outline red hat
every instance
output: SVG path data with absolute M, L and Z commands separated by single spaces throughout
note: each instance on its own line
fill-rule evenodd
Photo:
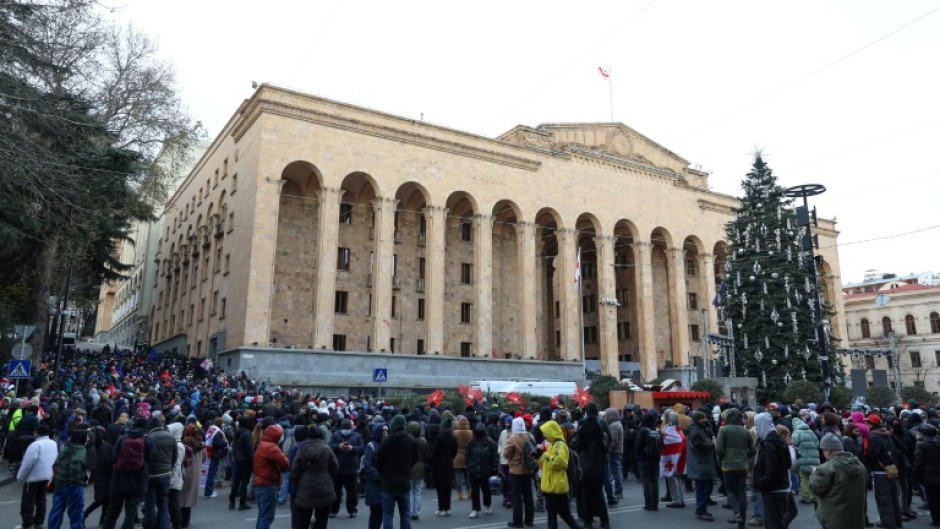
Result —
M 881 426 L 881 421 L 880 417 L 875 414 L 870 414 L 869 416 L 865 418 L 865 422 L 867 422 L 877 426 Z

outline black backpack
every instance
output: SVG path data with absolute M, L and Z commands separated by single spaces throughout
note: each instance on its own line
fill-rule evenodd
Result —
M 645 456 L 650 459 L 658 459 L 661 455 L 663 443 L 661 432 L 655 429 L 648 429 L 649 433 L 643 448 Z

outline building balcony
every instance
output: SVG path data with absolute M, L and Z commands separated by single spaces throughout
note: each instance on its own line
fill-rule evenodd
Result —
M 397 276 L 393 276 L 392 279 L 392 288 L 395 290 L 399 290 L 401 287 L 401 281 L 399 277 Z
M 426 284 L 426 280 L 424 279 L 417 279 L 416 282 L 416 291 L 419 292 L 425 292 Z

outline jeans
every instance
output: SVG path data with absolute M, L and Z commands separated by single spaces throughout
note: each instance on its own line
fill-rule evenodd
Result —
M 258 518 L 256 522 L 256 529 L 269 529 L 274 519 L 277 503 L 277 499 L 278 487 L 273 485 L 267 486 L 256 486 L 254 488 L 255 496 L 258 508 Z
M 466 489 L 469 493 L 468 488 L 469 481 L 468 478 L 468 469 L 464 468 L 454 468 L 455 476 L 455 489 L 458 494 L 462 495 Z
M 215 484 L 215 480 L 217 475 L 220 464 L 220 458 L 210 458 L 210 462 L 204 489 L 204 495 L 209 498 L 213 493 Z
M 381 529 L 383 521 L 383 516 L 382 507 L 381 503 L 378 505 L 369 505 L 370 511 L 367 528 L 370 529 Z
M 312 509 L 307 509 L 294 505 L 293 508 L 293 529 L 307 529 L 311 524 L 311 517 L 314 520 L 313 525 L 313 529 L 326 529 L 328 523 L 331 507 L 329 506 Z
M 409 502 L 410 507 L 409 510 L 410 517 L 416 517 L 420 516 L 422 495 L 425 487 L 425 483 L 424 479 L 412 479 L 411 484 Z
M 282 482 L 278 496 L 278 503 L 282 504 L 286 502 L 289 493 L 290 477 L 290 470 L 286 470 L 288 471 L 283 472 L 282 478 Z
M 695 513 L 700 514 L 707 512 L 707 504 L 713 489 L 714 481 L 713 479 L 694 479 L 695 485 L 696 508 Z
M 147 493 L 145 499 L 142 525 L 143 529 L 170 529 L 169 502 L 169 476 L 149 478 Z
M 483 506 L 490 509 L 491 503 L 491 492 L 489 488 L 488 480 L 488 476 L 470 476 L 470 491 L 472 507 L 473 511 L 481 511 L 480 498 L 481 491 L 482 491 L 483 501 Z
M 65 513 L 67 509 L 71 529 L 84 529 L 83 509 L 84 495 L 84 490 L 82 485 L 71 485 L 69 486 L 57 486 L 53 496 L 52 506 L 49 514 L 48 525 L 49 529 L 60 529 Z
M 382 491 L 383 529 L 393 529 L 396 504 L 399 511 L 400 529 L 411 529 L 409 506 L 409 500 L 410 492 L 406 491 L 396 492 Z
M 348 514 L 356 513 L 358 504 L 357 487 L 357 474 L 337 474 L 334 479 L 334 489 L 336 497 L 333 503 L 331 512 L 334 514 L 338 513 L 343 500 L 343 492 L 345 489 L 346 495 L 345 505 Z
M 613 482 L 614 495 L 621 495 L 623 491 L 623 453 L 611 453 L 608 458 L 609 472 Z
M 756 487 L 751 486 L 750 491 L 751 501 L 753 504 L 753 517 L 758 520 L 764 520 L 764 511 L 763 498 L 762 493 L 755 488 Z
M 168 500 L 169 514 L 172 528 L 176 528 L 180 527 L 182 517 L 180 503 L 180 496 L 181 490 L 169 488 Z
M 499 475 L 503 478 L 502 493 L 503 501 L 504 505 L 510 505 L 512 496 L 512 482 L 507 463 L 507 465 L 499 465 Z
M 513 494 L 512 522 L 516 524 L 532 524 L 534 517 L 533 490 L 532 489 L 532 474 L 511 474 Z
M 134 529 L 140 499 L 137 495 L 119 494 L 113 494 L 111 497 L 108 510 L 105 517 L 104 529 L 115 529 L 117 520 L 123 508 L 124 514 L 124 518 L 121 529 Z
M 42 525 L 45 519 L 46 511 L 46 481 L 23 483 L 20 512 L 23 527 L 31 527 L 35 525 Z
M 644 500 L 644 508 L 647 510 L 658 510 L 659 498 L 659 461 L 638 461 L 637 465 L 643 488 Z
M 543 493 L 547 514 L 547 525 L 548 529 L 557 529 L 558 525 L 557 518 L 561 518 L 567 524 L 570 529 L 578 529 L 579 525 L 575 520 L 571 513 L 567 494 Z
M 788 492 L 772 492 L 768 493 L 762 493 L 764 508 L 764 515 L 765 529 L 786 529 L 790 523 L 798 514 L 796 503 L 793 498 L 793 495 Z
M 726 493 L 731 504 L 734 513 L 746 521 L 747 511 L 747 470 L 729 470 L 724 472 L 723 475 Z
M 611 503 L 615 500 L 613 493 L 613 488 L 611 482 L 611 470 L 609 464 L 605 463 L 604 465 L 603 486 L 607 501 Z

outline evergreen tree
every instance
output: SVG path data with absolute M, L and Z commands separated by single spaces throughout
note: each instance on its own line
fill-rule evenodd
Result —
M 736 358 L 726 360 L 726 374 L 732 374 L 732 359 L 734 375 L 754 377 L 758 380 L 757 395 L 761 402 L 782 397 L 787 386 L 794 380 L 806 380 L 821 383 L 823 379 L 818 355 L 814 319 L 814 299 L 816 288 L 812 272 L 805 264 L 809 255 L 801 250 L 804 231 L 797 226 L 795 213 L 772 171 L 758 151 L 751 170 L 742 183 L 744 192 L 735 220 L 726 225 L 726 237 L 730 246 L 720 298 L 720 319 L 734 339 L 737 351 Z M 842 373 L 836 360 L 832 374 Z

